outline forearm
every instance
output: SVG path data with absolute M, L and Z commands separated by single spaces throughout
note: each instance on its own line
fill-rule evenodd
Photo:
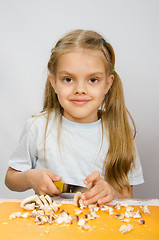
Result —
M 26 171 L 23 172 L 17 171 L 9 167 L 9 168 L 6 175 L 5 183 L 7 187 L 13 191 L 25 191 L 32 188 L 38 195 L 45 195 L 47 194 L 51 196 L 55 195 L 59 195 L 61 192 L 56 187 L 53 182 L 56 181 L 60 181 L 61 179 L 62 178 L 58 176 L 49 170 L 47 169 L 30 169 Z
M 14 191 L 18 191 L 20 192 L 25 191 L 32 188 L 30 185 L 29 179 L 28 176 L 30 172 L 31 170 L 32 172 L 32 169 L 22 172 L 14 170 L 14 169 L 9 168 L 6 175 L 5 182 L 6 185 L 10 190 Z

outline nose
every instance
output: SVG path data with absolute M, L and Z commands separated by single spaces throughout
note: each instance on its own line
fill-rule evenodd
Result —
M 81 81 L 77 83 L 76 84 L 74 92 L 75 95 L 82 95 L 87 94 L 87 92 L 85 84 L 83 81 Z

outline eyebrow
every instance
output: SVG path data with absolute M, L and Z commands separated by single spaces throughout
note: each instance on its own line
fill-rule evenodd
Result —
M 64 74 L 72 76 L 76 75 L 73 73 L 71 73 L 67 71 L 61 71 L 57 73 L 60 75 L 64 75 Z M 103 72 L 91 72 L 93 73 L 88 73 L 88 76 L 96 75 L 100 75 L 103 76 Z

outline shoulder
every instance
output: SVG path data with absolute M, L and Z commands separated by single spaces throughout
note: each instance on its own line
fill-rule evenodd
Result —
M 25 127 L 25 131 L 32 133 L 39 131 L 42 132 L 44 131 L 47 123 L 48 114 L 46 113 L 40 113 L 30 118 L 26 121 Z M 49 126 L 51 122 L 52 124 L 54 117 L 55 119 L 55 113 L 53 112 L 51 112 L 48 122 L 48 126 Z

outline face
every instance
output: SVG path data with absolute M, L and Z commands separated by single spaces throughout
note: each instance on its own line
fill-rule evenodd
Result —
M 98 116 L 97 113 L 99 108 L 103 101 L 105 95 L 108 91 L 112 84 L 114 75 L 108 76 L 106 75 L 104 55 L 99 51 L 97 50 L 81 49 L 70 51 L 60 56 L 57 66 L 56 76 L 50 75 L 50 81 L 58 97 L 60 103 L 64 110 L 63 115 L 68 119 L 75 122 L 88 123 L 93 122 L 98 120 Z

